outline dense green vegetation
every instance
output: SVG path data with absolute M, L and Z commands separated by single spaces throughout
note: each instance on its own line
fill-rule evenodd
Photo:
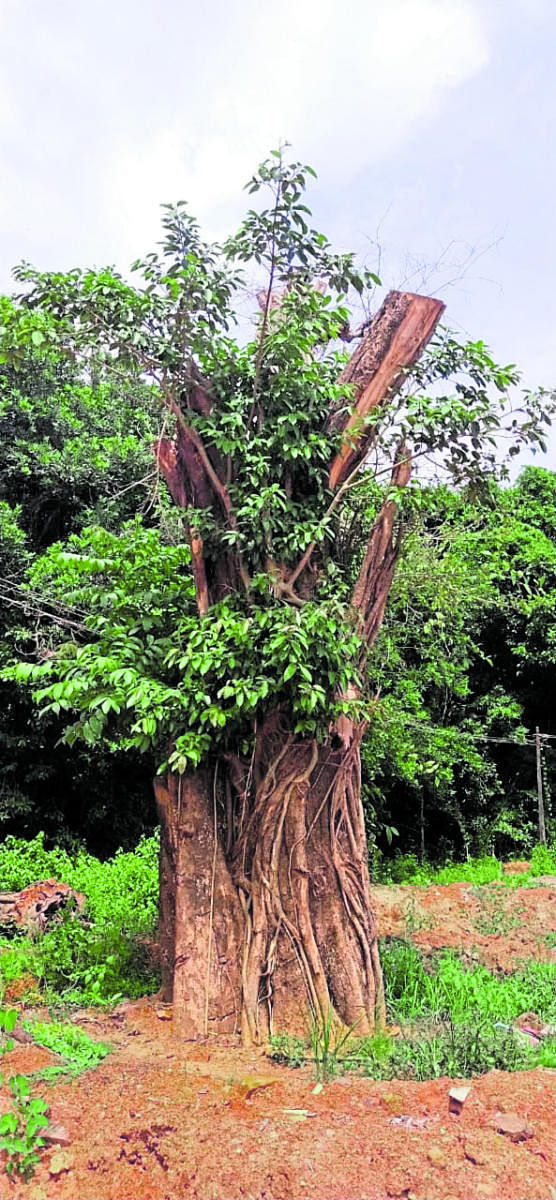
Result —
M 0 1005 L 5 989 L 17 980 L 25 979 L 29 1001 L 46 1000 L 57 1008 L 88 1004 L 111 1005 L 123 997 L 136 997 L 156 990 L 160 983 L 151 941 L 156 935 L 158 892 L 158 838 L 143 838 L 135 852 L 119 852 L 110 860 L 102 862 L 83 849 L 71 852 L 60 848 L 46 849 L 42 834 L 30 841 L 9 836 L 0 846 L 0 876 L 7 889 L 19 890 L 37 879 L 54 877 L 85 894 L 87 901 L 83 920 L 68 909 L 61 922 L 52 924 L 44 934 L 29 937 L 9 929 L 0 932 Z M 448 954 L 432 977 L 417 950 L 395 944 L 382 946 L 391 1020 L 422 1015 L 420 1007 L 433 1015 L 448 1009 L 454 1019 L 462 1020 L 469 1008 L 504 1021 L 531 1007 L 551 1021 L 556 1018 L 551 1008 L 554 968 L 534 963 L 522 975 L 496 980 L 483 968 L 469 974 Z M 530 872 L 503 876 L 501 863 L 492 856 L 438 869 L 418 866 L 414 861 L 397 859 L 399 882 L 421 884 L 465 881 L 480 887 L 501 879 L 507 887 L 526 886 L 548 872 L 556 873 L 556 852 L 539 847 L 533 852 Z
M 165 208 L 163 250 L 135 264 L 137 285 L 112 270 L 42 275 L 27 267 L 18 269 L 19 297 L 2 299 L 0 310 L 0 594 L 0 668 L 18 659 L 38 663 L 44 679 L 36 702 L 23 682 L 0 681 L 0 832 L 44 833 L 50 845 L 84 844 L 103 857 L 154 829 L 151 777 L 168 737 L 180 734 L 179 760 L 190 762 L 218 740 L 248 738 L 252 715 L 279 686 L 301 729 L 330 719 L 330 684 L 340 685 L 357 640 L 347 638 L 343 607 L 364 538 L 383 492 L 372 478 L 349 492 L 337 523 L 314 515 L 327 501 L 323 474 L 330 448 L 325 436 L 310 431 L 334 398 L 350 299 L 377 285 L 376 275 L 358 271 L 351 255 L 334 255 L 325 237 L 310 229 L 301 199 L 309 171 L 276 158 L 261 167 L 249 184 L 252 195 L 280 181 L 279 208 L 250 212 L 240 230 L 220 249 L 206 246 L 183 205 Z M 364 748 L 364 796 L 374 868 L 397 851 L 439 860 L 471 854 L 528 852 L 535 840 L 534 726 L 556 737 L 550 702 L 556 680 L 556 475 L 541 468 L 527 468 L 511 487 L 498 469 L 496 394 L 503 398 L 518 378 L 514 368 L 498 368 L 480 341 L 462 346 L 442 330 L 419 365 L 403 416 L 386 424 L 384 448 L 409 432 L 421 455 L 440 445 L 447 484 L 408 489 L 404 500 L 405 544 L 378 644 L 369 665 L 368 695 L 375 698 Z M 249 450 L 234 486 L 236 530 L 219 531 L 207 513 L 194 512 L 206 548 L 217 555 L 239 545 L 253 577 L 252 620 L 247 627 L 242 604 L 225 600 L 218 620 L 199 625 L 189 569 L 188 513 L 173 506 L 155 466 L 153 443 L 172 429 L 173 415 L 160 404 L 161 383 L 188 390 L 190 355 L 194 356 L 219 397 L 218 410 L 194 414 L 195 429 L 212 447 L 235 461 L 243 450 L 254 387 L 268 406 L 266 429 L 249 428 Z M 266 323 L 265 344 L 230 340 L 241 264 L 250 261 L 292 287 L 282 306 L 286 322 Z M 273 598 L 264 564 L 270 543 L 276 560 L 306 546 L 316 537 L 330 580 L 322 600 L 297 611 L 293 638 L 290 607 Z M 512 455 L 528 442 L 541 449 L 554 398 L 521 393 L 507 425 Z M 543 758 L 549 822 L 556 741 L 545 740 Z M 307 499 L 295 505 L 282 490 L 286 468 Z M 308 286 L 313 278 L 327 279 L 330 297 Z
M 84 893 L 87 899 L 86 921 L 77 920 L 71 911 L 39 937 L 7 936 L 0 941 L 0 1002 L 4 987 L 17 979 L 28 975 L 31 997 L 39 987 L 45 998 L 59 1004 L 114 1003 L 123 996 L 136 997 L 158 987 L 158 973 L 152 962 L 150 942 L 156 931 L 158 896 L 158 839 L 143 839 L 134 852 L 119 852 L 111 861 L 101 862 L 83 849 L 71 853 L 59 848 L 47 850 L 40 834 L 32 842 L 10 837 L 0 846 L 0 876 L 6 889 L 20 889 L 34 880 L 55 877 Z

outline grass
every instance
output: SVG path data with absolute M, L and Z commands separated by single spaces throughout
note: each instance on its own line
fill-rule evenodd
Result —
M 547 1023 L 556 1021 L 556 964 L 531 962 L 517 972 L 507 975 L 498 975 L 477 964 L 470 970 L 454 952 L 444 952 L 427 961 L 416 947 L 403 939 L 392 939 L 381 944 L 381 954 L 387 1001 L 388 1019 L 393 1023 L 448 1015 L 454 1024 L 460 1023 L 472 1016 L 489 1020 L 511 1022 L 523 1012 L 533 1011 Z
M 469 970 L 456 954 L 443 952 L 428 962 L 415 946 L 399 938 L 382 944 L 381 955 L 384 974 L 389 1023 L 406 1025 L 404 1037 L 381 1034 L 375 1037 L 338 1042 L 315 1045 L 314 1036 L 304 1041 L 284 1035 L 271 1040 L 271 1056 L 295 1066 L 312 1061 L 318 1078 L 323 1078 L 323 1054 L 326 1050 L 326 1076 L 350 1069 L 381 1079 L 467 1078 L 494 1069 L 513 1071 L 540 1066 L 556 1067 L 556 1039 L 548 1036 L 537 1048 L 510 1026 L 523 1012 L 534 1011 L 546 1024 L 556 1022 L 556 964 L 533 962 L 511 976 L 496 975 L 479 966 Z
M 384 860 L 373 873 L 376 882 L 382 884 L 409 884 L 426 886 L 430 884 L 449 884 L 459 882 L 467 882 L 479 886 L 499 881 L 510 887 L 534 885 L 535 878 L 545 875 L 556 875 L 556 846 L 546 846 L 536 845 L 530 856 L 530 869 L 526 872 L 520 872 L 513 875 L 504 873 L 502 862 L 492 855 L 485 855 L 473 858 L 461 863 L 449 863 L 440 868 L 428 863 L 420 864 L 416 856 L 411 854 L 399 856 L 391 860 Z

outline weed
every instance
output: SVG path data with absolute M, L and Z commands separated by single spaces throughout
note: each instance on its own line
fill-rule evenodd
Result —
M 277 1061 L 285 1063 L 290 1067 L 297 1068 L 301 1067 L 306 1061 L 307 1053 L 305 1042 L 300 1038 L 287 1034 L 281 1034 L 270 1036 L 269 1049 L 270 1057 Z
M 31 1097 L 29 1080 L 23 1075 L 13 1075 L 8 1081 L 13 1103 L 13 1109 L 0 1115 L 0 1148 L 5 1154 L 5 1170 L 9 1176 L 18 1174 L 27 1182 L 32 1178 L 36 1164 L 40 1158 L 39 1151 L 46 1143 L 40 1132 L 48 1125 L 47 1110 L 47 1103 L 40 1097 Z M 18 1015 L 16 1010 L 0 1010 L 0 1054 L 4 1055 L 14 1047 L 14 1040 L 8 1036 L 15 1026 Z M 0 1073 L 0 1085 L 4 1076 Z
M 34 1041 L 58 1054 L 63 1061 L 61 1065 L 48 1068 L 38 1074 L 43 1078 L 54 1078 L 61 1074 L 78 1075 L 85 1071 L 96 1067 L 111 1051 L 111 1045 L 101 1042 L 95 1042 L 81 1027 L 61 1022 L 34 1022 L 27 1020 L 23 1022 L 25 1029 L 30 1033 Z
M 429 915 L 424 912 L 419 906 L 414 898 L 412 896 L 404 903 L 403 914 L 404 925 L 407 936 L 425 929 L 431 928 L 433 923 Z
M 481 935 L 489 935 L 502 936 L 506 934 L 513 928 L 518 928 L 521 919 L 516 914 L 512 915 L 508 913 L 504 895 L 498 888 L 491 892 L 483 886 L 473 888 L 473 893 L 477 901 L 479 911 L 474 921 L 475 928 Z
M 346 1046 L 354 1031 L 357 1023 L 348 1028 L 337 1021 L 331 1008 L 326 1017 L 319 1018 L 315 1017 L 311 1030 L 310 1038 L 317 1081 L 326 1081 L 337 1075 L 340 1070 L 340 1061 L 339 1056 L 342 1048 Z

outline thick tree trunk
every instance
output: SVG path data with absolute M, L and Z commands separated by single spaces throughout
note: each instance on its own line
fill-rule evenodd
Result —
M 231 1031 L 238 1027 L 241 995 L 239 969 L 243 936 L 240 903 L 224 858 L 215 816 L 217 812 L 216 795 L 207 770 L 180 777 L 173 774 L 154 783 L 161 828 L 160 867 L 160 940 L 163 992 L 165 999 L 173 1001 L 179 1032 L 187 1038 L 210 1030 Z
M 240 1028 L 246 1043 L 265 1041 L 271 1031 L 307 1033 L 314 1019 L 320 1024 L 333 1018 L 366 1034 L 385 1019 L 384 1000 L 367 865 L 367 854 L 360 794 L 360 727 L 348 746 L 302 742 L 269 725 L 256 747 L 260 781 L 252 796 L 247 795 L 240 765 L 229 761 L 221 766 L 233 788 L 233 843 L 225 854 L 221 817 L 222 796 L 217 796 L 207 771 L 155 782 L 161 824 L 160 901 L 160 941 L 165 998 L 173 1000 L 178 1031 L 186 1038 L 206 1031 L 225 1032 Z
M 360 782 L 360 743 L 365 729 L 346 716 L 339 717 L 325 745 L 293 737 L 285 713 L 273 712 L 258 731 L 252 762 L 246 763 L 231 753 L 209 768 L 181 778 L 171 775 L 154 783 L 161 824 L 160 881 L 160 934 L 164 995 L 174 1001 L 175 1021 L 183 1036 L 240 1028 L 246 1043 L 265 1040 L 269 1032 L 306 1031 L 313 1020 L 321 1025 L 334 1018 L 363 1035 L 385 1020 L 385 1003 L 369 881 Z M 434 299 L 395 292 L 389 295 L 341 377 L 355 390 L 355 409 L 349 416 L 345 406 L 329 415 L 328 429 L 347 432 L 330 469 L 329 484 L 337 492 L 333 507 L 372 445 L 375 430 L 367 419 L 372 410 L 387 403 L 430 338 L 444 306 Z M 211 394 L 193 372 L 191 393 L 176 411 L 176 440 L 161 439 L 156 446 L 157 459 L 176 504 L 210 510 L 215 521 L 236 529 L 226 472 L 216 449 L 204 446 L 197 429 L 187 424 L 187 410 L 210 412 Z M 352 611 L 363 642 L 362 660 L 378 634 L 399 551 L 396 493 L 389 493 L 375 521 L 352 598 Z M 197 605 L 201 617 L 229 590 L 249 594 L 250 580 L 239 552 L 229 550 L 216 561 L 205 561 L 198 529 L 189 529 Z M 299 606 L 319 583 L 313 543 L 295 567 L 283 567 L 275 586 L 284 601 Z M 392 488 L 404 487 L 410 476 L 410 456 L 401 444 L 391 471 Z

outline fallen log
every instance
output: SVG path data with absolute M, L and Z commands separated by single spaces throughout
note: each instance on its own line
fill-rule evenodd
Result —
M 20 891 L 0 893 L 0 926 L 13 924 L 17 927 L 31 931 L 43 931 L 49 922 L 59 919 L 63 910 L 73 904 L 78 914 L 84 910 L 86 899 L 85 895 L 76 891 L 68 885 L 53 879 L 31 883 Z

